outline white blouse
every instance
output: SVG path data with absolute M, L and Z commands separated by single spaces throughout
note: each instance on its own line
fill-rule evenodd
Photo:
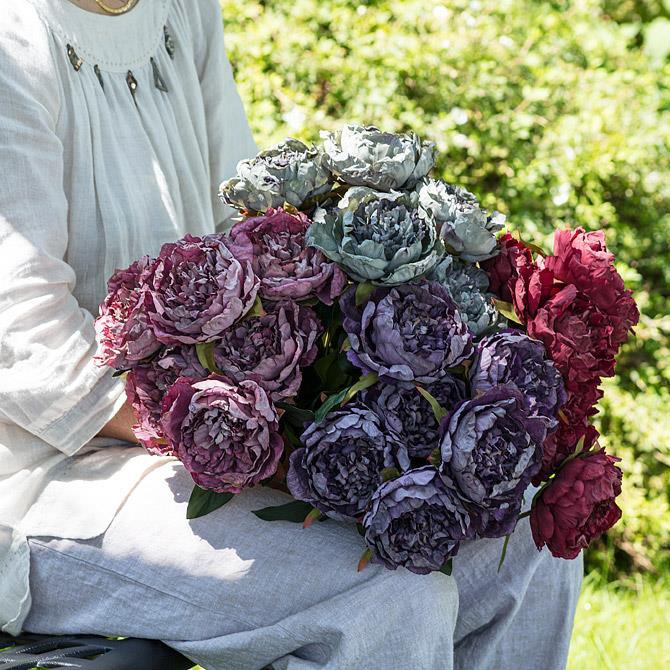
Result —
M 219 0 L 142 0 L 128 13 L 113 17 L 88 12 L 65 0 L 2 0 L 0 26 L 0 629 L 17 634 L 30 607 L 28 534 L 87 539 L 104 532 L 132 488 L 148 471 L 167 460 L 120 441 L 95 436 L 124 402 L 123 383 L 92 362 L 96 347 L 93 323 L 109 274 L 144 254 L 155 254 L 162 244 L 188 233 L 205 234 L 224 227 L 229 215 L 216 196 L 219 181 L 232 175 L 238 161 L 257 152 L 225 54 Z

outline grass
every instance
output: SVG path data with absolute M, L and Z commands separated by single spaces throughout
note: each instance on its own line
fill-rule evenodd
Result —
M 632 584 L 602 583 L 594 572 L 585 579 L 576 617 L 569 659 L 568 670 L 658 670 L 669 667 L 670 651 L 670 577 L 653 582 L 638 575 Z

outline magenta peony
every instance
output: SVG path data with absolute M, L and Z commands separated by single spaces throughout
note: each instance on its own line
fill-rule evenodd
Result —
M 311 222 L 302 211 L 292 215 L 281 208 L 275 209 L 269 208 L 265 215 L 246 219 L 236 224 L 230 232 L 230 249 L 239 260 L 249 262 L 261 282 L 260 293 L 262 297 L 269 300 L 289 299 L 299 300 L 316 297 L 322 302 L 329 305 L 341 294 L 347 283 L 347 277 L 338 266 L 331 262 L 317 248 L 305 246 L 305 233 Z
M 178 457 L 200 487 L 218 492 L 237 493 L 270 477 L 275 473 L 284 448 L 283 441 L 278 431 L 278 416 L 264 389 L 252 380 L 243 381 L 237 386 L 224 376 L 211 376 L 205 380 L 195 380 L 182 377 L 170 388 L 162 404 L 163 415 L 161 425 L 174 455 Z

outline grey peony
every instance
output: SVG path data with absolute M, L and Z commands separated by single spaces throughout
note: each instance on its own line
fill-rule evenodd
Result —
M 289 138 L 269 149 L 258 154 L 255 158 L 241 161 L 237 167 L 237 175 L 221 184 L 219 190 L 219 197 L 226 203 L 236 208 L 259 212 L 282 206 L 287 203 L 299 209 L 308 199 L 328 192 L 331 188 L 331 176 L 324 163 L 324 156 L 315 148 L 311 148 L 298 140 Z
M 497 255 L 497 234 L 504 226 L 505 216 L 498 212 L 488 213 L 481 209 L 474 195 L 464 189 L 450 185 L 440 180 L 426 179 L 418 185 L 416 190 L 419 196 L 420 207 L 427 215 L 433 217 L 440 228 L 440 235 L 449 250 L 467 262 L 479 262 Z
M 439 447 L 439 425 L 430 404 L 419 392 L 414 384 L 407 382 L 380 382 L 361 393 L 359 400 L 373 409 L 384 421 L 388 426 L 398 434 L 407 448 L 410 457 L 427 458 L 433 450 Z M 429 385 L 426 390 L 431 393 L 445 410 L 450 411 L 458 403 L 466 399 L 467 395 L 465 383 L 453 375 L 446 374 L 438 383 Z
M 423 141 L 414 133 L 398 134 L 383 132 L 374 126 L 364 126 L 347 124 L 340 130 L 334 132 L 322 131 L 323 147 L 329 169 L 342 181 L 350 185 L 366 186 L 383 191 L 389 191 L 401 188 L 411 188 L 432 169 L 435 159 L 435 143 Z
M 486 392 L 498 385 L 513 385 L 521 392 L 528 403 L 531 413 L 546 418 L 547 429 L 551 430 L 557 427 L 557 413 L 566 400 L 566 395 L 563 380 L 554 363 L 550 358 L 542 342 L 538 341 L 519 331 L 509 329 L 483 338 L 477 347 L 476 354 L 469 375 L 473 395 Z
M 409 459 L 405 448 L 397 435 L 386 427 L 381 419 L 369 408 L 357 402 L 330 413 L 321 425 L 311 424 L 300 438 L 305 448 L 296 449 L 291 455 L 287 481 L 289 490 L 295 498 L 309 503 L 330 517 L 342 520 L 352 520 L 363 514 L 373 493 L 382 482 L 382 471 L 387 468 L 405 470 L 409 468 Z
M 443 256 L 443 246 L 437 236 L 435 223 L 418 211 L 418 194 L 397 192 L 383 193 L 364 187 L 350 188 L 337 206 L 317 209 L 313 218 L 314 222 L 307 232 L 307 243 L 322 250 L 326 256 L 337 263 L 355 281 L 387 285 L 403 284 L 422 276 L 431 270 Z
M 524 492 L 533 476 L 539 471 L 542 457 L 542 445 L 546 436 L 546 425 L 542 418 L 531 416 L 525 400 L 515 387 L 498 386 L 484 394 L 461 404 L 442 422 L 443 434 L 441 444 L 442 472 L 454 480 L 465 500 L 477 506 L 479 519 L 477 531 L 481 537 L 499 537 L 510 533 L 515 527 Z
M 365 539 L 373 554 L 373 560 L 392 570 L 402 566 L 417 574 L 425 574 L 439 570 L 457 553 L 462 540 L 474 538 L 474 531 L 470 514 L 449 479 L 443 476 L 433 466 L 427 466 L 402 473 L 398 478 L 385 482 L 372 497 L 369 510 L 364 518 Z
M 444 378 L 450 370 L 464 362 L 473 352 L 472 335 L 460 315 L 446 288 L 438 283 L 425 280 L 419 283 L 376 289 L 363 305 L 357 306 L 354 287 L 350 289 L 339 299 L 343 315 L 343 328 L 347 332 L 351 347 L 347 354 L 350 361 L 365 373 L 375 372 L 384 380 L 415 381 L 425 384 L 431 384 Z
M 492 299 L 494 295 L 487 293 L 489 283 L 487 274 L 482 270 L 471 264 L 463 262 L 452 256 L 446 256 L 434 269 L 428 276 L 429 279 L 439 282 L 445 286 L 456 304 L 463 319 L 473 333 L 478 335 L 494 327 L 498 323 L 499 313 L 494 306 Z

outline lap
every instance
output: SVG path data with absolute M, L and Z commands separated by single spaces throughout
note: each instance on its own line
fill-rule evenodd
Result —
M 31 549 L 31 587 L 34 605 L 26 625 L 44 618 L 47 608 L 59 607 L 59 618 L 72 629 L 61 632 L 107 632 L 95 628 L 113 617 L 115 629 L 110 634 L 179 639 L 193 639 L 235 633 L 271 625 L 343 596 L 349 600 L 344 610 L 364 609 L 368 591 L 389 592 L 388 608 L 402 606 L 403 601 L 435 597 L 443 601 L 445 612 L 454 611 L 458 598 L 453 580 L 442 574 L 418 576 L 401 569 L 393 572 L 372 564 L 360 573 L 355 569 L 365 545 L 353 526 L 329 520 L 304 530 L 300 524 L 262 521 L 250 512 L 256 509 L 289 501 L 288 495 L 260 486 L 237 495 L 227 505 L 199 519 L 186 520 L 186 508 L 193 481 L 176 460 L 150 471 L 134 489 L 105 533 L 88 541 L 36 536 L 28 539 Z

